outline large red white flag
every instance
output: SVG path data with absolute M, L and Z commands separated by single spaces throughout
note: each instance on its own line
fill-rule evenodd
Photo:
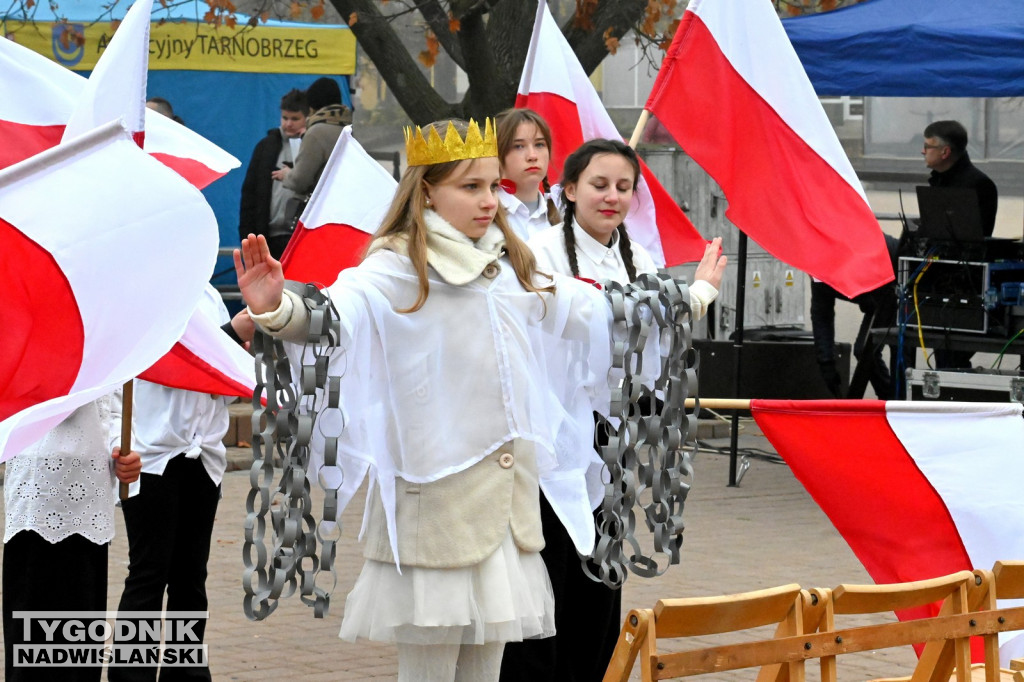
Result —
M 140 146 L 151 148 L 152 142 L 145 128 L 147 124 L 159 128 L 159 119 L 170 120 L 161 115 L 151 120 L 145 118 L 145 98 L 148 68 L 150 20 L 153 0 L 136 0 L 107 46 L 77 99 L 76 107 L 69 117 L 62 138 L 70 139 L 110 120 L 122 118 Z M 154 365 L 141 374 L 141 378 L 170 387 L 216 394 L 251 398 L 255 388 L 255 369 L 252 357 L 222 331 L 216 319 L 209 317 L 207 306 L 198 306 L 181 340 Z M 162 163 L 166 157 L 157 157 Z
M 882 232 L 859 181 L 840 144 L 787 37 L 770 0 L 691 0 L 660 70 L 645 109 L 656 115 L 685 151 L 719 183 L 728 201 L 727 217 L 756 242 L 783 261 L 809 273 L 850 297 L 877 288 L 894 278 Z
M 1024 422 L 1021 403 L 990 403 L 847 401 L 783 401 L 753 400 L 750 408 L 757 424 L 852 549 L 876 583 L 902 582 L 936 577 L 961 570 L 990 569 L 997 560 L 1024 560 L 1024 499 L 1019 486 L 1024 477 Z
M 516 99 L 516 107 L 533 109 L 547 121 L 552 131 L 553 145 L 548 177 L 555 183 L 560 179 L 565 158 L 586 140 L 597 138 L 622 139 L 597 93 L 547 7 L 546 2 L 541 0 L 538 5 L 534 29 Z M 642 170 L 634 205 L 625 219 L 630 236 L 647 250 L 658 265 L 670 266 L 702 259 L 707 243 L 646 165 L 641 162 Z
M 85 78 L 10 40 L 0 39 L 0 91 L 6 95 L 0 98 L 0 168 L 5 168 L 59 143 L 69 119 L 81 100 L 87 82 Z M 201 189 L 241 164 L 237 159 L 201 136 L 168 118 L 144 108 L 146 129 L 145 150 Z M 134 129 L 133 122 L 127 124 Z
M 123 123 L 115 121 L 0 172 L 0 276 L 10 295 L 5 299 L 4 332 L 0 339 L 0 462 L 22 451 L 77 408 L 131 379 L 168 351 L 183 332 L 214 267 L 218 235 L 215 217 L 200 192 L 138 148 Z
M 372 235 L 380 225 L 393 199 L 397 184 L 393 177 L 361 147 L 352 136 L 351 126 L 346 126 L 342 132 L 282 257 L 285 277 L 290 280 L 315 283 L 325 287 L 334 283 L 340 271 L 360 262 Z

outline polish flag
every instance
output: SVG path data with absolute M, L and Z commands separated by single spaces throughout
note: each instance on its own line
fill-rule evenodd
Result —
M 123 384 L 159 359 L 183 333 L 215 265 L 218 232 L 215 217 L 200 192 L 140 150 L 123 122 L 115 121 L 0 172 L 0 277 L 11 293 L 4 305 L 4 331 L 0 339 L 0 461 L 10 458 L 35 441 L 77 408 Z
M 727 218 L 777 258 L 814 276 L 851 298 L 893 280 L 893 273 L 882 232 L 856 176 L 781 25 L 770 0 L 691 0 L 660 70 L 645 109 L 656 115 L 685 151 L 717 181 L 728 199 Z
M 0 168 L 4 168 L 56 145 L 61 139 L 65 127 L 82 98 L 87 85 L 87 79 L 10 40 L 0 39 L 0 91 L 5 94 L 0 100 Z M 201 189 L 241 164 L 237 159 L 196 133 L 166 117 L 144 108 L 146 133 L 145 150 Z M 135 123 L 129 120 L 128 125 L 134 130 Z
M 342 132 L 281 259 L 286 279 L 313 283 L 325 288 L 335 282 L 341 270 L 357 265 L 361 261 L 372 236 L 380 225 L 394 197 L 397 182 L 379 163 L 372 158 L 352 136 L 351 126 L 346 126 Z
M 144 128 L 147 124 L 160 130 L 159 121 L 171 121 L 158 113 L 153 119 L 147 119 L 145 102 L 148 68 L 150 22 L 153 0 L 136 0 L 107 46 L 77 98 L 75 108 L 68 118 L 62 138 L 68 140 L 110 120 L 122 117 L 140 148 L 152 149 L 152 139 Z M 254 361 L 250 355 L 221 330 L 216 318 L 209 317 L 210 306 L 198 306 L 181 340 L 164 357 L 143 373 L 142 378 L 168 387 L 251 399 L 256 386 Z M 153 156 L 181 174 L 181 169 L 166 161 L 166 155 Z
M 753 400 L 750 409 L 757 424 L 852 549 L 877 584 L 934 578 L 961 570 L 990 569 L 997 560 L 1024 560 L 1024 498 L 1019 487 L 1024 479 L 1024 422 L 1021 404 L 882 401 L 785 401 Z M 1024 654 L 1024 641 L 1005 645 L 1002 654 Z M 927 614 L 900 613 L 901 618 Z
M 219 293 L 213 286 L 208 284 L 205 296 L 213 302 L 197 307 L 179 341 L 153 365 L 138 375 L 141 379 L 172 388 L 247 399 L 251 401 L 256 389 L 254 358 L 234 340 L 224 332 L 214 315 L 223 305 Z
M 593 86 L 552 16 L 545 1 L 540 0 L 533 33 L 516 99 L 516 107 L 533 109 L 546 120 L 552 131 L 553 145 L 548 174 L 553 183 L 560 180 L 565 158 L 586 140 L 597 138 L 622 139 Z M 702 259 L 707 243 L 646 165 L 641 162 L 642 175 L 639 181 L 634 204 L 625 220 L 631 238 L 643 246 L 659 266 L 670 266 Z

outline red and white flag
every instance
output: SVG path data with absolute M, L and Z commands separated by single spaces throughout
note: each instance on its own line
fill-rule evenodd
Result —
M 315 283 L 323 287 L 333 284 L 341 270 L 356 265 L 361 261 L 372 236 L 380 225 L 393 199 L 397 184 L 393 177 L 352 138 L 351 126 L 346 126 L 342 132 L 281 259 L 286 279 Z
M 216 307 L 199 305 L 194 312 L 182 336 L 169 352 L 140 374 L 138 378 L 168 387 L 213 394 L 251 399 L 256 389 L 254 358 L 222 330 L 214 315 Z M 207 296 L 219 301 L 220 297 L 212 285 L 207 285 Z
M 554 183 L 560 180 L 565 158 L 586 140 L 597 138 L 622 139 L 604 107 L 596 91 L 556 23 L 544 0 L 539 0 L 533 33 L 516 100 L 516 107 L 533 109 L 546 120 L 552 130 L 553 146 L 549 168 L 549 177 Z M 631 237 L 647 250 L 658 265 L 670 266 L 702 259 L 707 243 L 649 169 L 641 162 L 642 172 L 633 206 L 625 220 Z
M 962 570 L 990 569 L 997 560 L 1024 560 L 1024 499 L 1019 486 L 1024 477 L 1024 422 L 1021 403 L 986 403 L 847 401 L 783 401 L 753 400 L 750 407 L 756 423 L 852 549 L 876 583 L 894 583 L 932 578 Z
M 121 121 L 115 121 L 0 172 L 0 278 L 9 289 L 4 312 L 4 332 L 0 337 L 0 459 L 9 458 L 37 440 L 79 406 L 112 390 L 154 363 L 180 338 L 214 268 L 218 238 L 216 219 L 200 192 L 140 150 Z
M 151 119 L 146 118 L 145 96 L 148 70 L 150 19 L 153 0 L 136 0 L 107 46 L 77 99 L 76 107 L 69 117 L 62 138 L 69 139 L 111 120 L 121 118 L 142 148 L 152 151 L 153 141 L 145 129 L 146 124 L 161 130 L 160 120 L 169 121 L 161 114 Z M 170 387 L 215 394 L 251 398 L 255 389 L 255 370 L 253 358 L 221 330 L 217 319 L 209 316 L 209 306 L 198 306 L 181 340 L 166 355 L 142 374 L 141 378 Z M 181 174 L 180 168 L 166 161 L 166 156 L 153 156 Z
M 56 145 L 61 139 L 65 127 L 82 98 L 87 82 L 85 78 L 10 40 L 0 39 L 0 92 L 5 93 L 0 99 L 0 168 L 4 168 Z M 191 130 L 156 112 L 143 108 L 146 129 L 145 150 L 201 189 L 241 164 L 236 158 Z M 115 100 L 100 100 L 97 106 L 105 106 Z M 133 121 L 127 124 L 135 130 Z M 97 95 L 104 95 L 106 88 Z
M 686 152 L 720 184 L 728 201 L 727 218 L 777 258 L 818 278 L 849 297 L 874 289 L 892 280 L 893 271 L 880 228 L 857 177 L 836 136 L 769 0 L 691 0 L 660 70 L 645 108 L 656 116 Z

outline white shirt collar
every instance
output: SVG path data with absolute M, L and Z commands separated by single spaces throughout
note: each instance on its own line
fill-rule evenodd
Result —
M 610 245 L 602 244 L 583 229 L 574 217 L 573 222 L 573 228 L 577 249 L 596 264 L 603 262 L 610 254 L 616 261 L 622 261 L 618 246 L 619 234 L 617 230 L 613 233 Z
M 531 209 L 515 195 L 508 193 L 503 189 L 499 191 L 499 200 L 509 214 L 517 214 L 529 219 L 540 217 L 546 218 L 547 210 L 547 197 L 543 194 L 538 194 L 541 199 L 536 210 L 531 211 Z

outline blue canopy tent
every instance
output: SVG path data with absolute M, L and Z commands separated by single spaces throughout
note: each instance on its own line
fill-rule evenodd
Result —
M 270 21 L 246 28 L 242 16 L 236 29 L 206 23 L 194 3 L 180 4 L 168 9 L 154 3 L 147 96 L 167 99 L 187 126 L 236 156 L 243 165 L 203 190 L 218 220 L 222 246 L 238 244 L 238 204 L 245 169 L 255 144 L 280 121 L 279 98 L 292 88 L 304 89 L 324 74 L 338 78 L 345 104 L 351 106 L 347 76 L 355 71 L 355 40 L 347 26 Z M 62 0 L 57 4 L 38 3 L 28 10 L 20 3 L 0 13 L 0 24 L 6 36 L 87 77 L 113 32 L 111 21 L 122 18 L 132 2 L 123 0 L 112 7 L 104 0 Z M 60 40 L 67 26 L 71 26 L 80 40 Z M 219 271 L 230 269 L 230 258 L 219 259 Z M 217 282 L 233 281 L 233 271 Z
M 1024 3 L 1019 0 L 870 0 L 834 11 L 785 19 L 782 23 L 818 95 L 844 95 L 919 97 L 1003 97 L 1024 95 Z

